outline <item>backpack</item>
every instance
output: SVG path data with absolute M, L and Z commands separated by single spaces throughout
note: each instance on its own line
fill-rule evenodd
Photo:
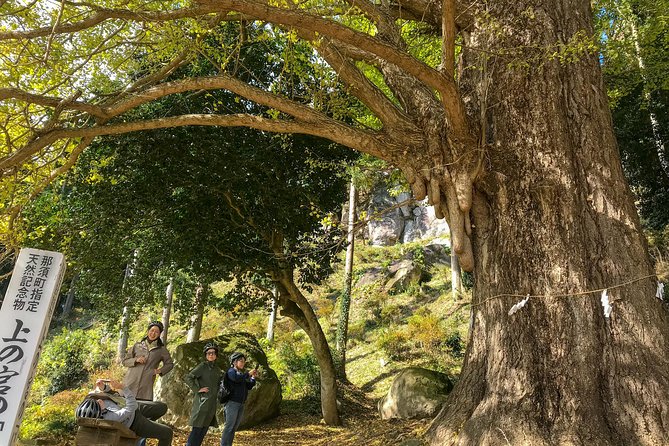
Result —
M 226 373 L 220 383 L 219 388 L 219 400 L 221 404 L 223 404 L 227 403 L 230 397 L 230 388 L 227 382 L 228 380 L 227 373 Z

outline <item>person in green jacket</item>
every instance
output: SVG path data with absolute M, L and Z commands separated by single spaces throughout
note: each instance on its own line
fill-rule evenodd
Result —
M 200 446 L 210 426 L 218 426 L 216 418 L 216 414 L 218 399 L 218 388 L 223 375 L 222 370 L 217 366 L 215 362 L 218 356 L 218 346 L 214 343 L 207 343 L 204 347 L 205 360 L 186 375 L 185 381 L 195 394 L 191 413 L 190 424 L 193 427 L 187 441 L 186 446 Z

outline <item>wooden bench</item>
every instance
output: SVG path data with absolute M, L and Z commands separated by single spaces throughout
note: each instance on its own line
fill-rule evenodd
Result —
M 75 440 L 75 444 L 79 446 L 134 446 L 138 439 L 137 435 L 128 428 L 119 422 L 101 419 L 87 418 L 77 418 L 77 423 L 79 427 Z

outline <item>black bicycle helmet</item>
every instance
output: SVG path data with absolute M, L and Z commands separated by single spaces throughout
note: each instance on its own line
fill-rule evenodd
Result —
M 215 350 L 218 355 L 219 349 L 216 343 L 211 342 L 207 342 L 209 343 L 206 343 L 203 349 L 203 352 L 206 356 L 207 351 L 213 349 Z
M 101 418 L 102 411 L 98 403 L 95 399 L 91 398 L 85 398 L 76 409 L 75 414 L 77 418 Z
M 234 352 L 230 357 L 230 362 L 233 366 L 238 359 L 242 358 L 246 358 L 246 357 L 243 353 L 239 352 Z
M 147 328 L 147 331 L 151 329 L 154 326 L 158 327 L 161 333 L 164 329 L 164 326 L 162 322 L 158 321 L 154 321 L 150 322 Z

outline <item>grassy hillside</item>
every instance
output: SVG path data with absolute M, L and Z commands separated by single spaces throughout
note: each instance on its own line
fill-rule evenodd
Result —
M 355 404 L 357 416 L 376 418 L 374 401 L 388 391 L 395 372 L 407 366 L 419 366 L 444 372 L 457 380 L 464 352 L 469 320 L 468 292 L 456 299 L 451 294 L 451 268 L 441 262 L 427 268 L 421 243 L 389 247 L 356 246 L 356 251 L 346 371 L 352 385 L 341 389 L 344 404 Z M 21 432 L 23 438 L 60 438 L 60 444 L 66 444 L 74 429 L 72 413 L 75 406 L 99 374 L 122 378 L 124 370 L 112 363 L 118 335 L 95 320 L 90 314 L 79 311 L 69 320 L 59 322 L 51 332 L 42 357 Z M 224 332 L 245 331 L 254 334 L 266 350 L 271 365 L 282 381 L 284 396 L 282 412 L 290 414 L 291 421 L 298 425 L 302 416 L 307 426 L 319 413 L 318 368 L 307 337 L 291 320 L 278 316 L 273 343 L 265 339 L 268 317 L 267 311 L 257 311 L 240 317 L 213 310 L 205 314 L 201 338 L 209 338 Z M 324 330 L 333 345 L 338 315 L 338 300 L 343 284 L 343 261 L 339 269 L 324 283 L 307 294 L 319 316 Z M 388 267 L 407 257 L 423 267 L 422 282 L 411 282 L 398 291 L 385 288 Z M 131 342 L 144 336 L 147 321 L 159 317 L 161 308 L 149 310 L 131 326 Z M 175 323 L 170 327 L 168 347 L 173 348 L 186 340 L 187 327 Z M 213 286 L 214 293 L 221 293 L 230 285 L 219 283 Z

